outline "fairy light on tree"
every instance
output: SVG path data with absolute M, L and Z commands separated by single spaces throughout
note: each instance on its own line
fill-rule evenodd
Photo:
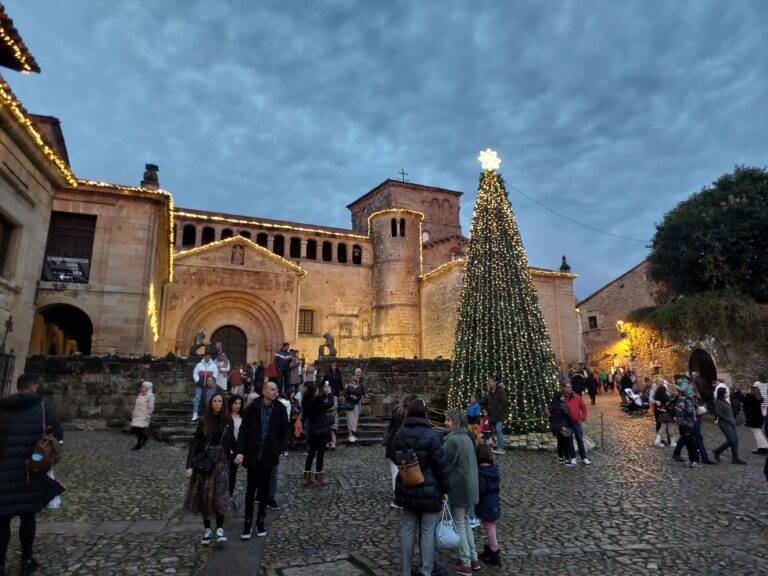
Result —
M 487 380 L 489 376 L 499 376 L 505 388 L 510 405 L 505 423 L 515 433 L 546 431 L 547 423 L 543 412 L 547 399 L 558 384 L 558 369 L 555 363 L 548 332 L 541 311 L 516 220 L 498 169 L 501 161 L 495 151 L 486 148 L 478 158 L 483 168 L 473 214 L 456 330 L 448 403 L 452 407 L 465 407 L 471 393 L 479 390 L 482 396 L 488 395 Z

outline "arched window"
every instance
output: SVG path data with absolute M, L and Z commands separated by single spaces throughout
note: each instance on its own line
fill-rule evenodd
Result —
M 391 222 L 391 236 L 396 238 L 397 234 L 397 219 L 392 217 Z
M 222 240 L 233 237 L 234 235 L 233 230 L 228 228 L 226 228 L 221 231 L 221 234 L 220 239 Z
M 284 256 L 284 237 L 278 234 L 274 236 L 273 243 L 273 253 L 274 253 L 280 256 Z
M 401 217 L 399 224 L 399 235 L 402 237 L 406 236 L 405 235 L 405 219 Z
M 196 238 L 196 227 L 191 224 L 187 224 L 183 226 L 182 233 L 182 247 L 191 247 L 195 246 Z
M 347 263 L 347 245 L 343 243 L 339 243 L 337 246 L 337 261 L 340 263 Z
M 352 263 L 358 265 L 362 264 L 362 248 L 358 245 L 353 245 L 352 254 Z
M 300 255 L 301 249 L 301 239 L 297 237 L 291 237 L 289 247 L 289 256 L 292 258 L 300 258 L 301 254 Z
M 201 244 L 203 245 L 208 244 L 215 241 L 215 231 L 213 227 L 207 226 L 202 229 Z
M 268 245 L 268 234 L 263 232 L 257 234 L 256 239 L 256 244 L 263 247 L 267 247 Z
M 251 239 L 251 234 L 249 231 L 243 230 L 244 231 L 240 231 L 239 234 L 240 236 L 249 239 Z
M 310 260 L 317 260 L 317 241 L 312 239 L 307 240 L 306 258 Z
M 430 218 L 432 222 L 440 222 L 442 221 L 440 201 L 436 198 L 433 198 L 430 202 Z
M 332 243 L 328 241 L 324 241 L 322 245 L 322 260 L 326 262 L 332 261 Z
M 442 203 L 442 214 L 444 222 L 450 223 L 452 219 L 452 209 L 449 200 L 444 199 Z

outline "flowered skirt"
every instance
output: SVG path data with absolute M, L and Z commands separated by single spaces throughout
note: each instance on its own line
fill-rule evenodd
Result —
M 210 472 L 206 473 L 194 470 L 190 479 L 183 507 L 188 511 L 199 514 L 206 518 L 211 518 L 217 515 L 224 516 L 231 510 L 231 498 L 228 490 L 229 462 L 226 455 L 220 455 L 219 446 L 210 446 L 208 450 L 208 456 L 215 460 L 219 457 L 218 461 Z

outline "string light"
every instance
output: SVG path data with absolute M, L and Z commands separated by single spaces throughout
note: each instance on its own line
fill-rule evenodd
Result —
M 0 21 L 9 25 L 10 33 L 5 26 L 0 26 L 0 37 L 10 49 L 14 57 L 22 68 L 21 72 L 27 74 L 33 71 L 39 72 L 39 67 L 18 34 L 12 26 L 12 22 L 5 12 L 4 8 L 0 4 Z
M 458 266 L 463 266 L 467 263 L 465 258 L 455 259 L 441 265 L 429 272 L 420 276 L 420 280 L 424 281 L 438 274 Z M 578 275 L 571 273 L 545 269 L 536 267 L 529 267 L 529 270 L 532 276 L 557 277 L 569 279 L 574 279 L 578 277 Z
M 421 275 L 423 270 L 423 243 L 421 242 L 424 213 L 414 210 L 402 208 L 388 208 L 371 213 L 368 217 L 368 238 L 372 238 L 372 219 L 381 215 L 394 214 L 409 215 L 417 218 L 419 225 L 418 237 L 419 241 L 419 275 Z
M 152 332 L 153 342 L 158 342 L 159 340 L 158 318 L 157 309 L 157 304 L 155 296 L 154 283 L 150 283 L 149 290 L 149 295 L 147 307 L 149 323 Z

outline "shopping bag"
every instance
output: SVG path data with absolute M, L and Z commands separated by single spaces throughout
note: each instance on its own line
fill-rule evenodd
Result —
M 443 508 L 440 520 L 436 525 L 435 534 L 435 539 L 438 547 L 442 549 L 449 550 L 456 549 L 459 545 L 459 536 L 456 531 L 453 519 L 447 501 L 444 501 Z

